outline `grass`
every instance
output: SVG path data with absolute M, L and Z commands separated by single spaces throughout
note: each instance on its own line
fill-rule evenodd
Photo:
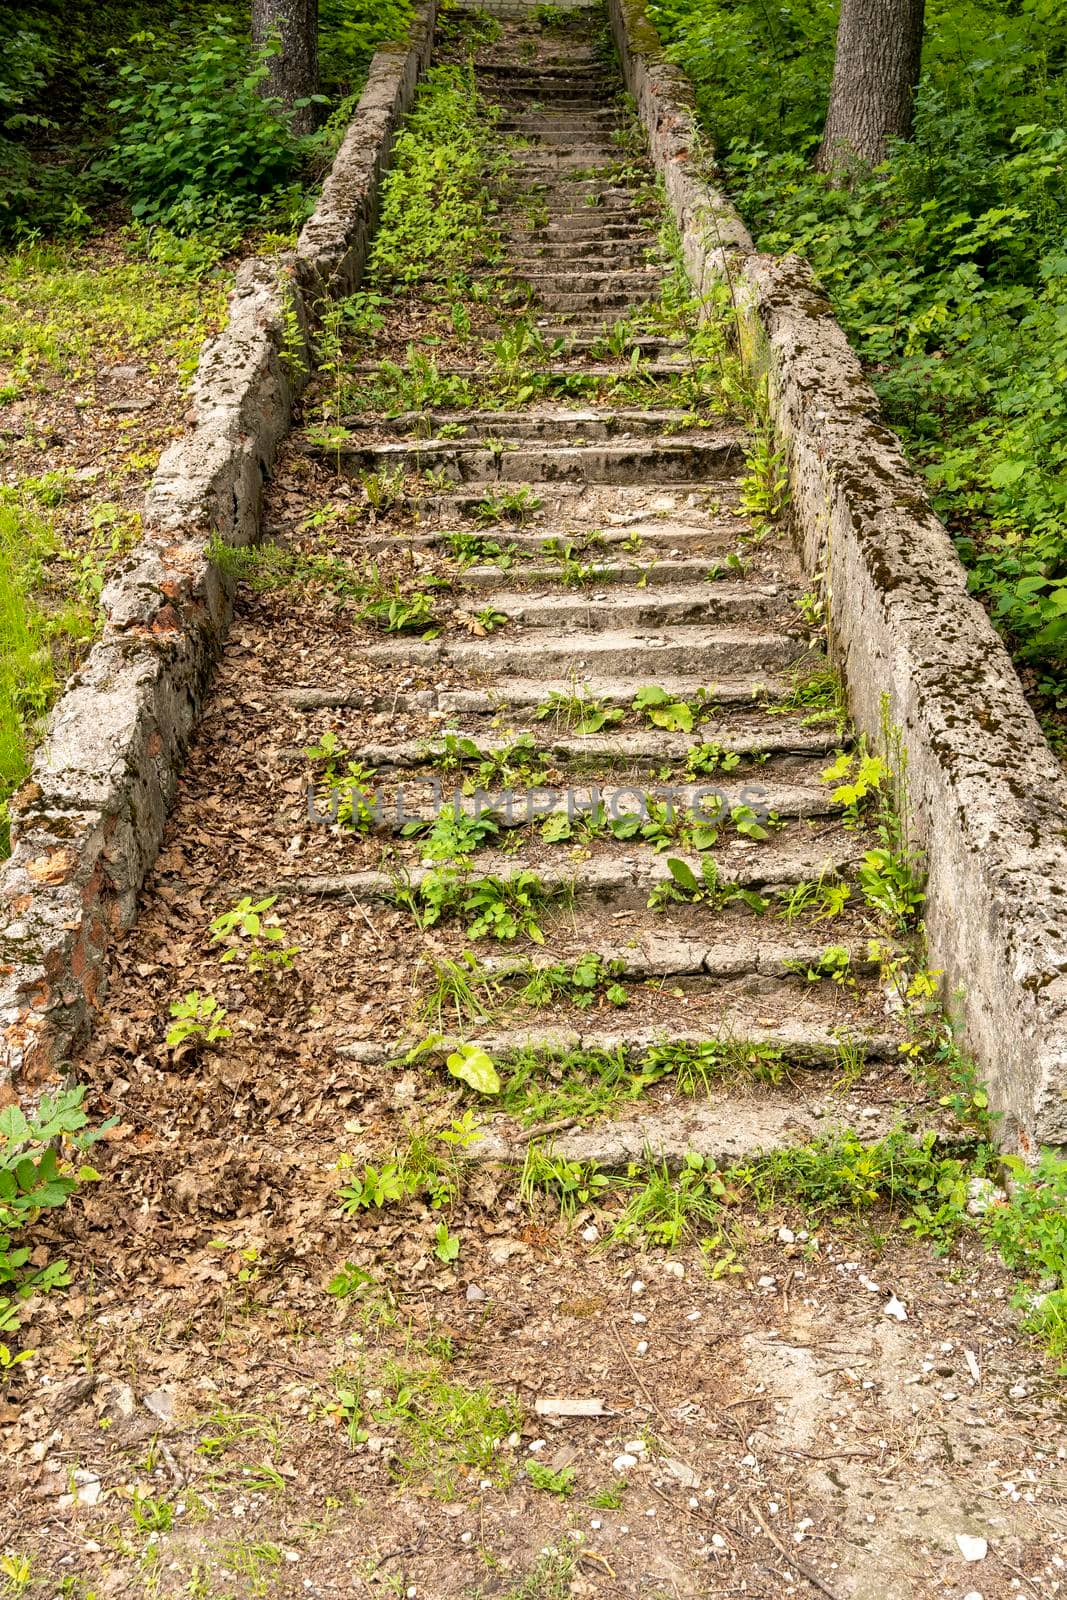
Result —
M 87 381 L 104 365 L 146 355 L 150 371 L 172 366 L 185 380 L 191 375 L 206 332 L 223 315 L 230 274 L 209 248 L 198 258 L 187 248 L 186 259 L 168 260 L 164 241 L 147 244 L 148 234 L 130 228 L 116 236 L 91 242 L 30 243 L 18 246 L 0 260 L 0 402 L 40 387 L 49 373 L 60 373 L 71 385 Z

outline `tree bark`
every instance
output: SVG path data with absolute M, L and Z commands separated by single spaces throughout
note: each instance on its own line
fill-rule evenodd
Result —
M 252 0 L 252 43 L 258 47 L 274 36 L 280 39 L 281 50 L 269 58 L 269 71 L 261 86 L 262 93 L 280 101 L 288 109 L 290 124 L 296 134 L 312 132 L 316 119 L 316 108 L 312 105 L 296 107 L 295 103 L 317 93 L 319 85 L 318 46 L 318 0 Z
M 925 0 L 841 0 L 832 84 L 826 124 L 815 163 L 818 170 L 841 176 L 858 165 L 875 165 L 884 159 L 890 139 L 911 136 L 914 94 L 920 71 Z

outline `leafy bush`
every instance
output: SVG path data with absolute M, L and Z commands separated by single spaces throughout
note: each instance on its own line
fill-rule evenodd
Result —
M 204 220 L 226 215 L 251 216 L 296 179 L 307 153 L 308 142 L 293 135 L 281 112 L 280 104 L 261 97 L 258 87 L 268 72 L 269 58 L 278 45 L 267 45 L 250 57 L 247 41 L 221 19 L 215 20 L 187 55 L 176 59 L 169 41 L 143 36 L 154 52 L 146 58 L 129 61 L 119 69 L 125 91 L 109 103 L 117 124 L 115 142 L 100 170 L 129 194 L 134 216 L 152 222 L 162 222 L 179 232 L 196 229 Z
M 411 0 L 319 0 L 320 68 L 323 82 L 343 85 L 348 94 L 359 91 L 373 53 L 387 43 L 406 43 L 413 15 Z
M 1067 10 L 1061 0 L 1034 0 L 1012 14 L 983 0 L 935 0 L 929 10 L 913 141 L 897 145 L 886 164 L 838 190 L 809 167 L 825 115 L 837 9 L 827 0 L 800 0 L 769 11 L 754 0 L 663 0 L 651 9 L 663 35 L 696 82 L 701 118 L 719 150 L 726 177 L 761 249 L 805 254 L 821 280 L 951 531 L 972 581 L 1022 665 L 1037 667 L 1030 685 L 1067 701 L 1063 664 L 1067 651 L 1067 346 L 1067 86 Z

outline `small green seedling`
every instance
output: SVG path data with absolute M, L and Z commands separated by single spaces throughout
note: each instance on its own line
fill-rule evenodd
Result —
M 170 1003 L 169 1012 L 174 1020 L 166 1035 L 165 1041 L 168 1047 L 174 1049 L 188 1043 L 195 1046 L 212 1045 L 231 1037 L 231 1030 L 225 1025 L 226 1011 L 215 997 L 193 989 L 181 999 Z
M 248 970 L 257 973 L 279 969 L 290 969 L 299 947 L 285 945 L 286 935 L 279 918 L 269 914 L 278 896 L 270 896 L 254 904 L 250 896 L 244 896 L 232 910 L 222 913 L 211 922 L 212 942 L 226 942 L 226 947 L 219 959 L 224 963 L 235 962 L 243 956 Z

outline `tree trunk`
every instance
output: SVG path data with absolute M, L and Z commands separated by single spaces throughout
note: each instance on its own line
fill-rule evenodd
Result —
M 304 134 L 313 131 L 316 118 L 314 105 L 295 107 L 295 103 L 317 93 L 319 85 L 318 49 L 318 0 L 252 0 L 252 35 L 254 45 L 258 47 L 274 36 L 280 39 L 281 50 L 269 58 L 269 72 L 262 82 L 262 93 L 281 101 L 290 113 L 290 123 L 295 133 Z
M 920 72 L 924 10 L 924 0 L 841 0 L 832 85 L 826 124 L 816 160 L 818 170 L 841 176 L 857 165 L 875 165 L 883 159 L 890 139 L 911 136 L 914 92 Z

